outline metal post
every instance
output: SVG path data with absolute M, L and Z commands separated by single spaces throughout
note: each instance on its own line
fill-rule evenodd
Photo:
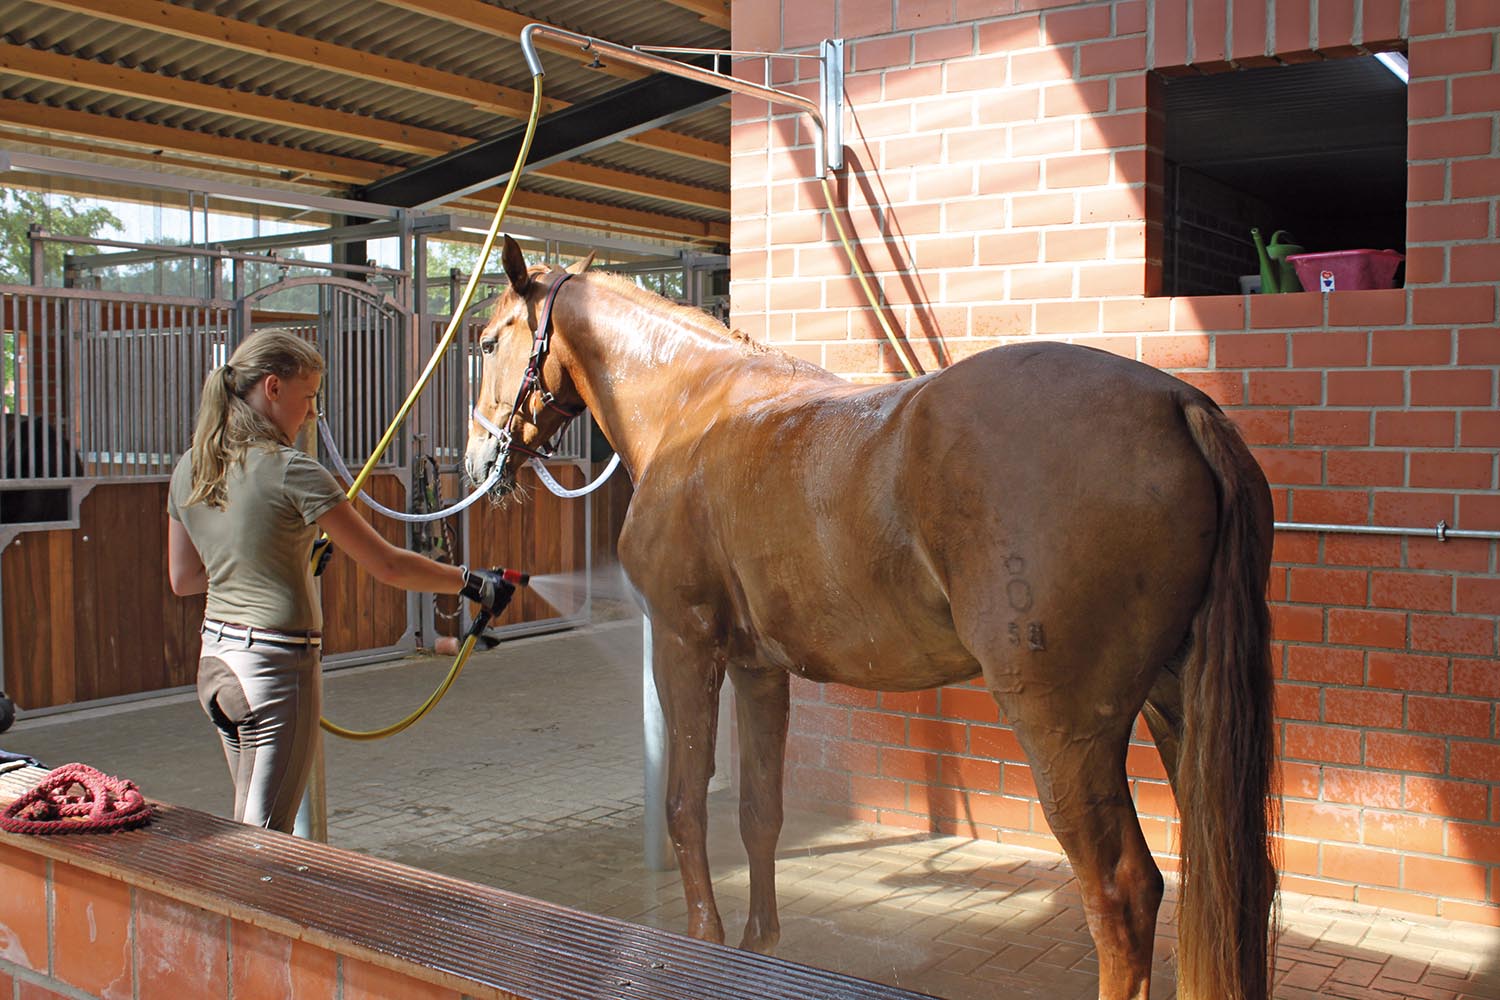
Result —
M 316 736 L 312 768 L 307 788 L 294 823 L 294 835 L 323 843 L 328 842 L 325 763 L 322 736 L 320 731 Z
M 326 780 L 323 735 L 321 729 L 315 726 L 313 737 L 314 744 L 311 771 L 303 799 L 294 822 L 294 835 L 326 844 L 328 838 L 327 830 Z M 238 300 L 243 326 L 240 332 L 241 339 L 249 334 L 251 325 L 249 303 L 245 300 Z M 240 283 L 240 261 L 234 261 L 236 291 Z M 319 445 L 315 434 L 309 444 L 310 450 L 315 454 Z M 321 578 L 314 581 L 321 596 Z M 320 656 L 319 671 L 323 669 Z
M 643 670 L 643 725 L 645 762 L 644 815 L 644 859 L 647 870 L 666 871 L 675 867 L 675 859 L 666 827 L 666 784 L 667 772 L 666 749 L 666 727 L 654 680 L 652 631 L 649 617 L 642 617 Z
M 822 71 L 820 75 L 820 107 L 823 123 L 824 159 L 829 170 L 836 172 L 842 170 L 844 163 L 843 125 L 844 53 L 845 44 L 843 39 L 829 39 L 822 42 L 820 48 Z
M 34 223 L 29 227 L 28 236 L 30 243 L 30 284 L 35 287 L 43 287 L 45 279 L 45 259 L 44 244 L 46 233 L 45 229 L 39 224 Z

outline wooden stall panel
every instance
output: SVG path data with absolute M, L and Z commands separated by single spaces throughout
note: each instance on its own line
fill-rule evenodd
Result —
M 82 501 L 79 529 L 30 532 L 12 541 L 0 556 L 0 582 L 4 605 L 5 688 L 22 708 L 39 708 L 191 684 L 195 674 L 204 597 L 178 598 L 170 592 L 166 567 L 166 482 L 99 485 Z
M 81 502 L 79 529 L 30 532 L 17 537 L 0 554 L 0 587 L 4 611 L 4 687 L 22 708 L 34 709 L 184 686 L 195 682 L 204 597 L 181 598 L 171 593 L 167 572 L 166 481 L 99 485 Z M 405 592 L 381 584 L 336 552 L 323 578 L 326 650 L 332 653 L 389 647 L 398 643 L 408 627 Z M 405 509 L 404 487 L 395 476 L 378 475 L 369 484 L 370 493 L 387 506 Z M 405 546 L 404 525 L 360 510 L 392 544 Z
M 407 631 L 407 597 L 404 591 L 381 583 L 359 567 L 346 555 L 336 550 L 321 578 L 324 619 L 324 652 L 330 654 L 385 648 L 396 645 Z M 366 484 L 365 491 L 380 503 L 395 510 L 407 510 L 406 490 L 400 480 L 389 474 L 375 474 Z M 374 512 L 356 499 L 355 508 L 386 540 L 399 547 L 406 547 L 406 529 L 404 524 Z
M 500 506 L 479 502 L 469 509 L 469 537 L 466 541 L 467 561 L 471 567 L 513 567 L 534 575 L 573 574 L 580 584 L 575 588 L 581 599 L 581 583 L 586 564 L 586 523 L 584 499 L 559 499 L 544 487 L 529 468 L 523 468 L 517 478 L 525 497 Z M 538 621 L 574 614 L 581 610 L 578 603 L 556 609 L 530 589 L 523 589 L 497 624 L 504 625 Z M 550 467 L 553 476 L 567 489 L 584 485 L 583 472 L 572 465 Z
M 179 598 L 170 592 L 166 562 L 166 481 L 99 484 L 81 502 L 79 529 L 29 532 L 0 550 L 0 595 L 3 599 L 4 688 L 21 708 L 34 709 L 185 686 L 195 682 L 204 597 Z M 577 574 L 579 593 L 589 545 L 596 566 L 609 565 L 630 495 L 629 480 L 620 473 L 595 494 L 592 537 L 586 532 L 584 500 L 555 498 L 526 470 L 520 480 L 529 494 L 525 502 L 500 508 L 482 502 L 471 508 L 467 560 L 473 566 L 511 566 L 536 574 Z M 379 583 L 337 551 L 322 579 L 326 653 L 386 648 L 398 644 L 407 631 L 406 593 Z M 578 605 L 555 609 L 529 588 L 512 604 L 500 624 L 541 621 L 578 612 Z M 374 475 L 367 489 L 382 503 L 401 510 L 406 508 L 405 488 L 395 475 Z M 391 543 L 405 547 L 405 526 L 358 506 L 362 513 Z M 564 486 L 575 488 L 585 481 L 580 469 L 559 465 L 553 473 Z

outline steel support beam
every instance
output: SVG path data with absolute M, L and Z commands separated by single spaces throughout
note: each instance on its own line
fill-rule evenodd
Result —
M 570 159 L 680 118 L 725 99 L 725 88 L 662 73 L 620 87 L 599 98 L 542 118 L 525 168 L 533 169 Z M 380 204 L 419 207 L 435 205 L 504 183 L 509 177 L 525 133 L 522 126 L 492 140 L 484 141 L 358 188 L 354 195 Z
M 79 161 L 17 152 L 0 151 L 0 173 L 10 170 L 23 171 L 132 185 L 153 189 L 204 193 L 227 200 L 339 214 L 350 214 L 385 219 L 397 219 L 400 213 L 399 207 L 313 194 L 277 187 L 236 184 L 203 177 L 189 177 L 157 171 L 124 168 L 103 163 Z

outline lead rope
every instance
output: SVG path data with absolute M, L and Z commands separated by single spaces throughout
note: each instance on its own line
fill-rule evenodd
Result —
M 615 452 L 606 467 L 592 483 L 577 489 L 567 489 L 558 484 L 540 460 L 534 457 L 529 459 L 529 463 L 540 479 L 554 495 L 564 498 L 575 498 L 584 496 L 598 489 L 614 472 L 620 463 L 619 454 Z M 508 446 L 510 435 L 508 431 L 499 427 L 487 418 L 476 407 L 471 410 L 471 418 L 501 443 L 503 448 Z M 497 461 L 496 465 L 497 469 L 503 466 L 503 461 Z
M 365 505 L 379 513 L 393 519 L 409 523 L 425 523 L 437 521 L 457 514 L 468 508 L 497 484 L 503 472 L 503 467 L 498 464 L 489 477 L 468 496 L 452 505 L 435 512 L 420 514 L 401 512 L 385 506 L 361 489 L 356 495 Z M 320 417 L 318 423 L 320 439 L 339 477 L 351 484 L 354 478 L 337 447 L 327 421 Z
M 433 522 L 458 514 L 472 505 L 498 483 L 503 471 L 503 463 L 497 463 L 489 477 L 464 499 L 434 512 L 420 514 L 397 511 L 382 504 L 361 489 L 356 495 L 367 507 L 389 518 L 408 523 L 426 523 Z M 544 485 L 556 496 L 569 499 L 582 497 L 598 489 L 619 468 L 619 454 L 615 453 L 597 478 L 585 487 L 574 489 L 563 488 L 540 460 L 533 458 L 528 462 Z M 320 417 L 318 423 L 320 439 L 339 477 L 346 482 L 352 482 L 354 478 L 338 449 L 327 421 Z M 503 432 L 476 409 L 470 415 L 497 439 Z
M 120 831 L 143 825 L 151 818 L 152 809 L 133 782 L 104 774 L 84 764 L 74 763 L 54 769 L 35 786 L 10 803 L 0 814 L 0 830 L 12 833 L 40 835 Z

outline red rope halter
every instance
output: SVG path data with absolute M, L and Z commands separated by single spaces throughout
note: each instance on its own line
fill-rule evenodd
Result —
M 133 782 L 105 775 L 89 766 L 75 763 L 56 768 L 33 788 L 12 802 L 0 814 L 0 831 L 25 834 L 58 834 L 92 832 L 111 832 L 140 826 L 149 820 L 152 809 Z

